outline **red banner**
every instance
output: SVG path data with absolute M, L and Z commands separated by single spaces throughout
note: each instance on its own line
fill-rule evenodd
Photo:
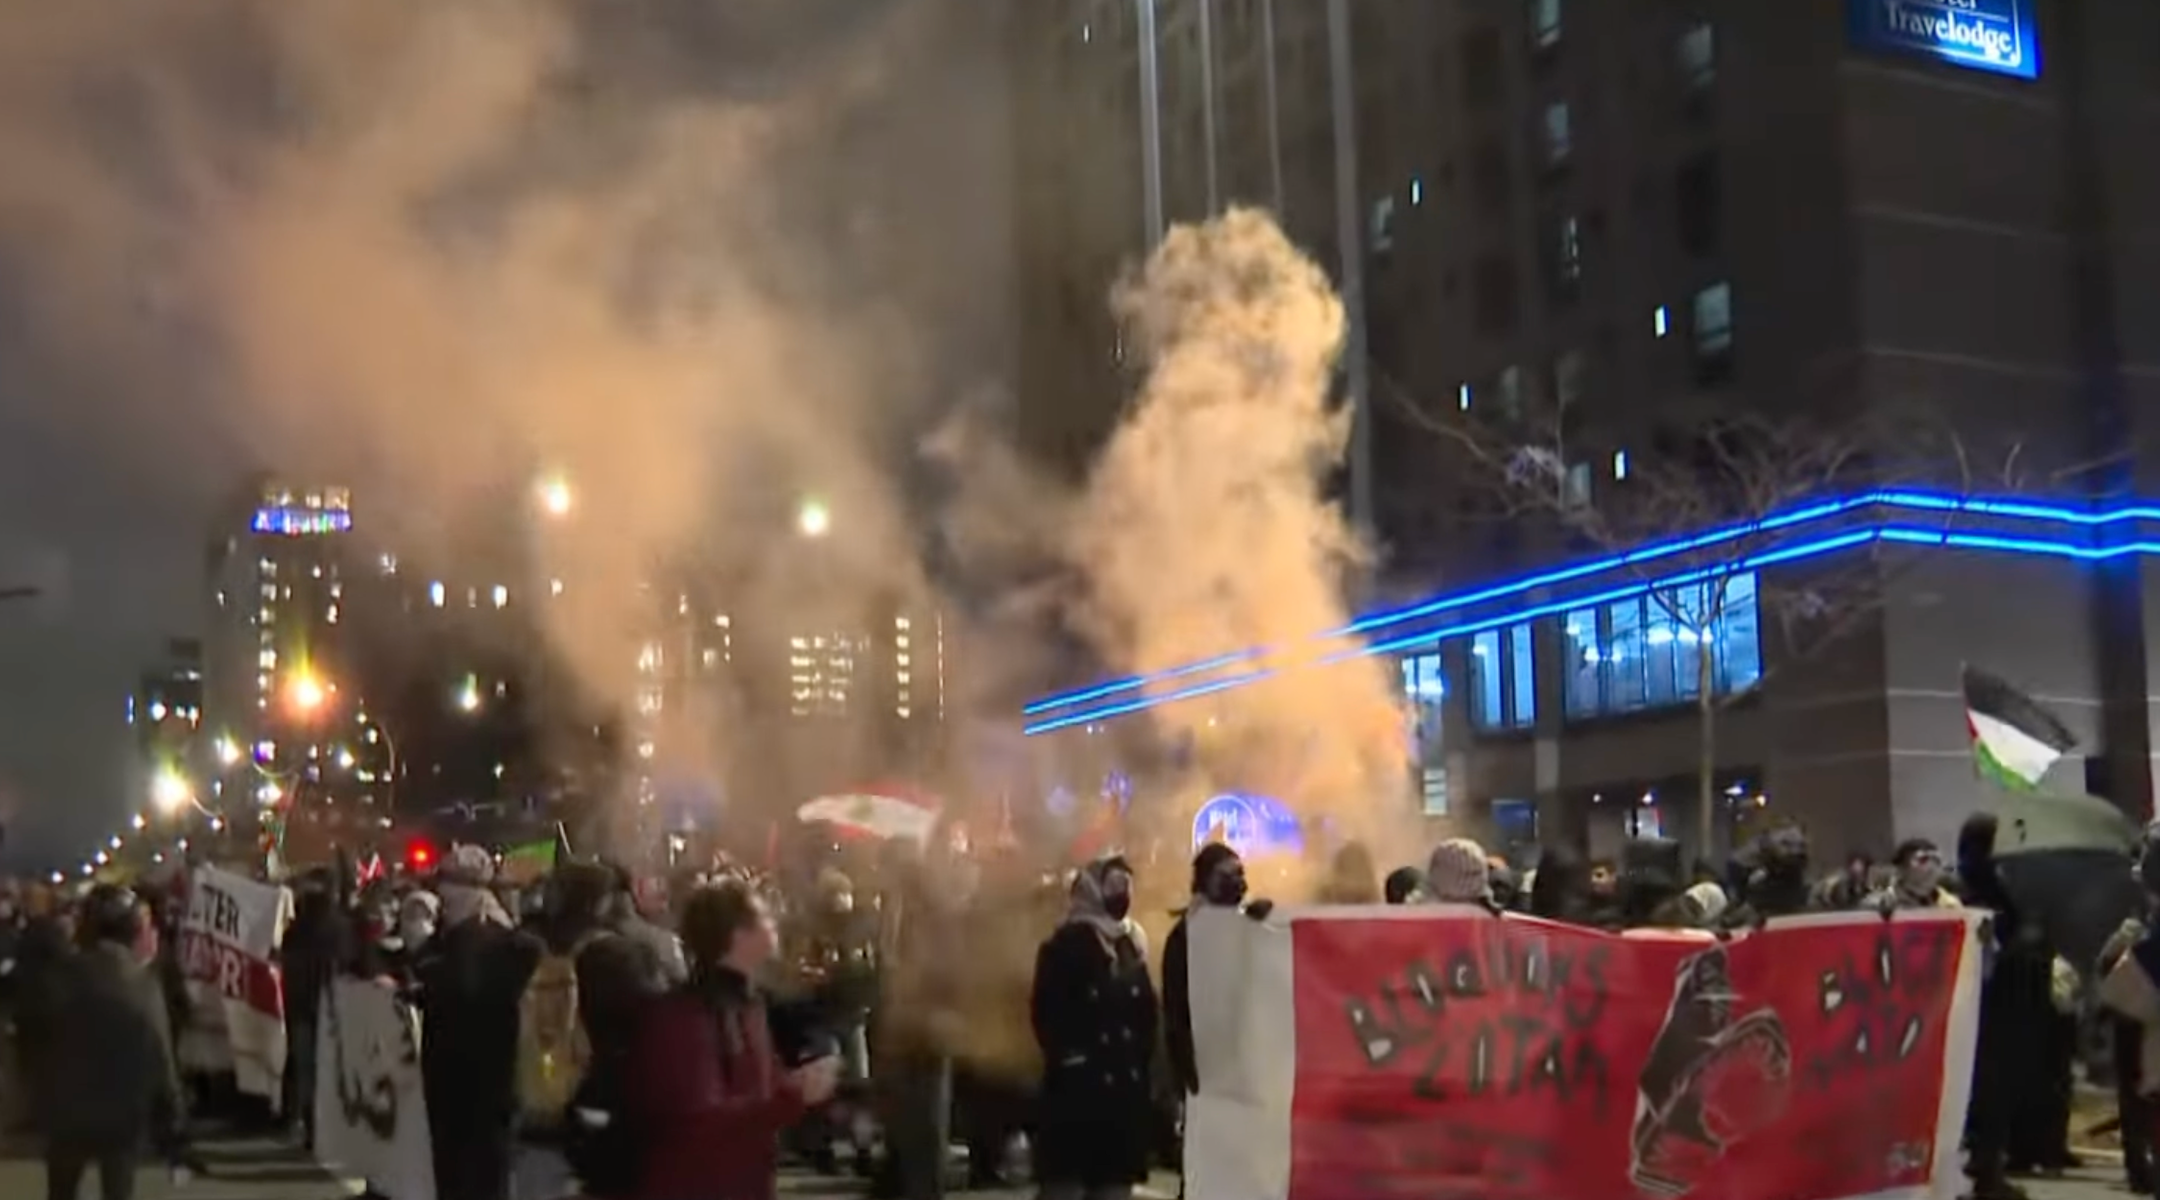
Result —
M 1923 1184 L 1935 1177 L 1938 1152 L 1955 1171 L 1955 1136 L 1940 1148 L 1947 1074 L 1971 1065 L 1945 1059 L 1968 927 L 1961 921 L 1919 919 L 1795 925 L 1731 940 L 1622 937 L 1524 919 L 1421 921 L 1375 917 L 1301 921 L 1293 925 L 1296 1056 L 1288 1194 L 1296 1200 L 1358 1200 L 1522 1197 L 1537 1200 L 1667 1200 L 1690 1195 L 1728 1200 L 1837 1200 Z

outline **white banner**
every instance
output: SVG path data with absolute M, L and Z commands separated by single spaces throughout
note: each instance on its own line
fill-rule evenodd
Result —
M 287 1055 L 282 978 L 276 952 L 293 913 L 290 892 L 206 865 L 190 876 L 188 906 L 181 927 L 179 952 L 191 1005 L 190 1024 L 180 1033 L 179 1058 L 184 1069 L 211 1073 L 233 1072 L 240 1091 L 279 1103 Z
M 315 1155 L 324 1165 L 343 1175 L 364 1179 L 376 1193 L 392 1200 L 434 1200 L 435 1188 L 420 1060 L 418 1015 L 388 987 L 375 981 L 337 978 L 324 995 L 319 1031 L 315 1102 Z
M 1720 941 L 1703 935 L 1619 935 L 1454 906 L 1277 909 L 1264 923 L 1209 909 L 1191 917 L 1189 966 L 1200 1093 L 1187 1103 L 1184 1164 L 1192 1200 L 1336 1200 L 1473 1195 L 1490 1200 L 1655 1200 L 1773 1193 L 1791 1200 L 1948 1200 L 1962 1189 L 1960 1144 L 1976 1040 L 1982 913 L 1932 912 L 1801 917 Z

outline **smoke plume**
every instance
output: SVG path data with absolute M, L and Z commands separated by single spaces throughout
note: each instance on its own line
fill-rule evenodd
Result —
M 957 3 L 500 0 L 415 4 L 359 0 L 205 0 L 127 7 L 0 1 L 0 260 L 12 377 L 55 442 L 79 444 L 201 514 L 198 533 L 251 467 L 353 486 L 359 524 L 388 544 L 449 558 L 476 544 L 535 555 L 571 586 L 540 613 L 552 649 L 603 699 L 629 703 L 639 634 L 655 603 L 636 586 L 655 564 L 695 557 L 749 610 L 778 607 L 846 627 L 874 602 L 922 600 L 927 590 L 898 464 L 912 455 L 912 431 L 955 385 L 996 369 L 969 346 L 993 343 L 1006 198 L 995 158 L 994 25 Z M 789 564 L 794 498 L 814 494 L 834 515 L 815 579 Z M 534 528 L 524 519 L 535 477 L 548 471 L 572 482 L 575 513 Z
M 1314 643 L 1314 632 L 1344 624 L 1346 576 L 1364 560 L 1364 549 L 1326 490 L 1342 461 L 1348 415 L 1333 403 L 1329 384 L 1344 334 L 1344 311 L 1323 273 L 1262 213 L 1236 210 L 1208 223 L 1174 229 L 1151 259 L 1116 290 L 1113 303 L 1130 346 L 1147 366 L 1139 397 L 1096 467 L 1076 520 L 1072 546 L 1088 587 L 1078 621 L 1094 645 L 1118 667 L 1142 673 L 1244 647 L 1263 651 L 1251 668 L 1278 673 L 1275 680 L 1206 699 L 1149 710 L 1169 739 L 1192 741 L 1205 785 L 1262 789 L 1369 838 L 1400 830 L 1407 822 L 1405 722 L 1381 664 L 1368 658 L 1317 670 L 1297 670 L 1346 646 Z

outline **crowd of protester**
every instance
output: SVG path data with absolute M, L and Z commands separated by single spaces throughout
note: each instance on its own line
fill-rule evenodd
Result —
M 290 1047 L 282 1108 L 296 1138 L 309 1138 L 319 1014 L 333 980 L 360 978 L 397 991 L 416 1013 L 437 1193 L 443 1200 L 540 1200 L 575 1195 L 632 1200 L 747 1200 L 771 1196 L 784 1155 L 829 1172 L 859 1171 L 874 1196 L 915 1200 L 1032 1177 L 1044 1200 L 1122 1200 L 1158 1166 L 1175 1166 L 1179 1102 L 1198 1090 L 1185 914 L 1206 906 L 1266 917 L 1236 850 L 1211 843 L 1191 860 L 1189 880 L 1150 880 L 1148 912 L 1175 908 L 1157 964 L 1136 908 L 1140 871 L 1116 855 L 1064 872 L 896 851 L 851 876 L 829 866 L 783 881 L 722 864 L 656 898 L 608 863 L 565 860 L 543 879 L 511 888 L 484 849 L 458 846 L 433 874 L 355 882 L 328 868 L 293 879 L 294 915 L 280 949 Z M 1994 911 L 1967 1138 L 1974 1195 L 1989 1200 L 2022 1196 L 2012 1176 L 2070 1168 L 2070 1103 L 2081 1016 L 2099 1011 L 2079 985 L 2145 942 L 2143 923 L 2125 928 L 2099 964 L 2065 965 L 2005 895 L 1989 861 L 1994 829 L 1977 816 L 1947 858 L 1932 842 L 1908 840 L 1880 865 L 1859 856 L 1821 871 L 1798 827 L 1771 830 L 1723 866 L 1689 865 L 1671 840 L 1633 840 L 1610 862 L 1547 846 L 1523 872 L 1465 838 L 1443 840 L 1420 864 L 1386 871 L 1362 845 L 1342 846 L 1313 892 L 1321 903 L 1464 904 L 1614 931 L 1736 931 L 1802 912 L 1975 906 Z M 184 1166 L 187 1109 L 218 1097 L 176 1070 L 172 1035 L 188 1018 L 173 952 L 174 905 L 104 884 L 66 906 L 41 889 L 26 906 L 0 897 L 0 998 L 12 1026 L 17 1113 L 35 1115 L 55 1198 L 73 1197 L 93 1164 L 108 1200 L 125 1197 L 144 1147 Z M 2153 1193 L 2152 1149 L 2139 1082 L 2143 1029 L 2129 1016 L 2113 1016 L 2129 1184 Z M 1189 896 L 1173 907 L 1151 897 L 1189 881 Z

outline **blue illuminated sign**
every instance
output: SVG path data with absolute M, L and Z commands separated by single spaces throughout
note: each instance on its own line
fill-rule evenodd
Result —
M 1346 625 L 1316 633 L 1307 653 L 1316 666 L 1428 648 L 1441 641 L 1744 571 L 1767 568 L 1869 544 L 1890 544 L 2014 553 L 2096 563 L 2128 556 L 2160 556 L 2160 539 L 2094 541 L 2092 530 L 2134 523 L 2160 524 L 2160 504 L 2138 503 L 2098 511 L 2028 501 L 1898 490 L 1880 490 L 1819 502 L 1495 584 L 1437 595 L 1415 604 L 1368 614 Z M 1275 677 L 1262 648 L 1236 651 L 1146 675 L 1126 677 L 1038 699 L 1024 708 L 1023 734 L 1034 736 L 1230 691 Z M 1531 598 L 1533 594 L 1565 584 L 1591 582 L 1623 566 L 1636 568 L 1753 538 L 1866 514 L 1860 526 L 1789 541 L 1706 568 L 1645 577 L 1589 594 L 1510 608 L 1506 613 L 1434 626 L 1421 622 L 1491 602 Z M 1869 510 L 1941 515 L 1970 514 L 2069 527 L 2060 536 L 2007 535 L 1905 525 Z M 1364 640 L 1383 629 L 1396 632 L 1382 641 Z
M 1242 856 L 1280 853 L 1295 854 L 1303 850 L 1303 829 L 1297 815 L 1280 801 L 1264 796 L 1245 793 L 1225 793 L 1213 797 L 1200 806 L 1193 819 L 1192 838 L 1194 850 L 1213 842 L 1221 842 L 1230 846 Z
M 350 511 L 288 506 L 259 508 L 254 514 L 251 527 L 255 533 L 283 536 L 306 536 L 350 531 L 353 525 Z
M 2034 10 L 2039 0 L 1847 0 L 1851 40 L 1863 49 L 1920 55 L 1956 66 L 2031 80 L 2039 76 L 2040 58 Z

